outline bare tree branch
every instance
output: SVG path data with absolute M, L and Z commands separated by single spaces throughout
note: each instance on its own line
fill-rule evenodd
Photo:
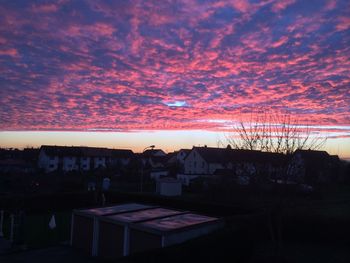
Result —
M 252 114 L 250 120 L 245 122 L 242 121 L 233 127 L 231 136 L 226 136 L 226 140 L 233 148 L 238 149 L 260 150 L 262 151 L 289 154 L 293 153 L 296 149 L 304 149 L 317 150 L 323 147 L 327 139 L 326 137 L 313 135 L 309 125 L 301 125 L 296 118 L 289 114 L 280 114 L 268 113 L 265 111 Z

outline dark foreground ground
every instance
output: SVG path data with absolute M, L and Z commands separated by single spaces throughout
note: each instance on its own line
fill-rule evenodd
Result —
M 290 243 L 284 244 L 280 257 L 276 258 L 273 254 L 274 248 L 271 242 L 262 242 L 256 244 L 251 252 L 244 257 L 240 259 L 235 256 L 235 253 L 241 253 L 234 247 L 227 247 L 219 251 L 209 253 L 205 251 L 197 251 L 191 252 L 187 251 L 183 254 L 172 255 L 172 253 L 168 253 L 157 251 L 153 254 L 148 252 L 147 255 L 137 255 L 132 257 L 120 259 L 113 262 L 187 262 L 191 261 L 198 262 L 246 262 L 250 263 L 267 262 L 301 262 L 299 263 L 322 262 L 346 263 L 350 262 L 350 255 L 347 244 L 334 244 L 296 243 Z M 85 256 L 66 245 L 60 245 L 42 249 L 38 249 L 18 252 L 0 256 L 0 262 L 44 262 L 61 263 L 98 262 L 102 261 Z
M 43 249 L 37 249 L 19 252 L 19 251 L 5 255 L 0 256 L 0 262 L 37 262 L 68 263 L 73 262 L 77 263 L 82 262 L 98 262 L 95 260 L 84 256 L 67 246 L 55 246 Z
M 175 208 L 182 208 L 206 214 L 211 212 L 225 217 L 228 223 L 225 229 L 216 232 L 208 236 L 189 241 L 183 244 L 160 250 L 156 250 L 119 259 L 115 262 L 219 262 L 245 262 L 249 263 L 272 262 L 295 262 L 346 263 L 350 262 L 350 250 L 348 245 L 350 240 L 350 190 L 349 186 L 337 187 L 333 189 L 329 189 L 324 194 L 314 197 L 302 197 L 290 199 L 280 211 L 280 216 L 270 219 L 268 210 L 272 207 L 270 197 L 258 196 L 248 205 L 236 199 L 236 206 L 221 207 L 201 202 L 185 200 L 165 199 L 154 196 L 112 193 L 106 196 L 110 203 L 128 202 L 132 201 L 139 202 L 145 201 Z M 68 245 L 71 208 L 92 206 L 96 205 L 84 194 L 59 195 L 59 203 L 57 197 L 47 196 L 36 196 L 31 198 L 1 199 L 2 207 L 11 209 L 10 200 L 16 208 L 21 206 L 26 208 L 26 220 L 24 234 L 27 249 L 23 251 L 19 248 L 9 249 L 8 243 L 0 241 L 0 262 L 58 262 L 62 263 L 75 262 L 99 262 L 99 260 L 85 256 L 78 251 L 71 249 Z M 54 213 L 56 217 L 57 228 L 52 231 L 48 228 L 49 217 Z M 9 221 L 7 216 L 5 223 L 5 236 L 8 235 L 8 229 Z M 255 204 L 255 208 L 246 210 L 238 207 L 249 207 L 251 203 Z M 269 225 L 269 220 L 273 221 L 273 236 Z M 277 226 L 279 226 L 280 234 L 276 234 Z

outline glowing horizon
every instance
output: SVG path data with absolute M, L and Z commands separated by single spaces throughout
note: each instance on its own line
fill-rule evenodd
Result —
M 190 149 L 194 146 L 225 147 L 228 143 L 225 137 L 228 133 L 198 130 L 193 130 L 189 131 L 168 131 L 126 132 L 85 132 L 69 131 L 65 132 L 49 131 L 32 131 L 0 132 L 0 138 L 4 139 L 0 142 L 0 147 L 7 148 L 15 148 L 38 147 L 42 145 L 79 146 L 102 147 L 124 149 L 130 149 L 136 152 L 140 152 L 146 147 L 150 145 L 154 145 L 158 148 L 162 149 L 166 152 L 172 152 L 181 149 Z M 322 149 L 333 155 L 339 155 L 340 158 L 350 160 L 350 140 L 347 138 L 329 138 Z

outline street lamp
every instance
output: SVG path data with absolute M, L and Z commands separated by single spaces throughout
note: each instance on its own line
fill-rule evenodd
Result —
M 146 149 L 151 148 L 153 150 L 155 147 L 155 145 L 151 145 L 146 147 L 145 147 L 143 151 L 143 153 Z
M 143 161 L 141 158 L 142 164 L 141 175 L 140 190 L 141 194 L 143 191 L 143 181 L 144 165 Z M 152 145 L 145 147 L 142 152 L 143 153 L 144 153 L 146 149 L 151 148 L 153 150 L 155 147 L 155 145 Z

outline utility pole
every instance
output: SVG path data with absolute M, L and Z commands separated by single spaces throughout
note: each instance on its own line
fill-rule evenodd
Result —
M 142 164 L 141 173 L 140 189 L 140 192 L 143 193 L 143 182 L 144 168 L 144 164 L 142 158 L 141 159 L 141 166 Z M 143 153 L 144 153 L 146 149 L 151 148 L 153 150 L 155 147 L 155 145 L 152 145 L 145 147 L 142 152 Z
M 0 238 L 4 236 L 3 232 L 3 228 L 4 216 L 4 210 L 1 210 L 0 226 Z

